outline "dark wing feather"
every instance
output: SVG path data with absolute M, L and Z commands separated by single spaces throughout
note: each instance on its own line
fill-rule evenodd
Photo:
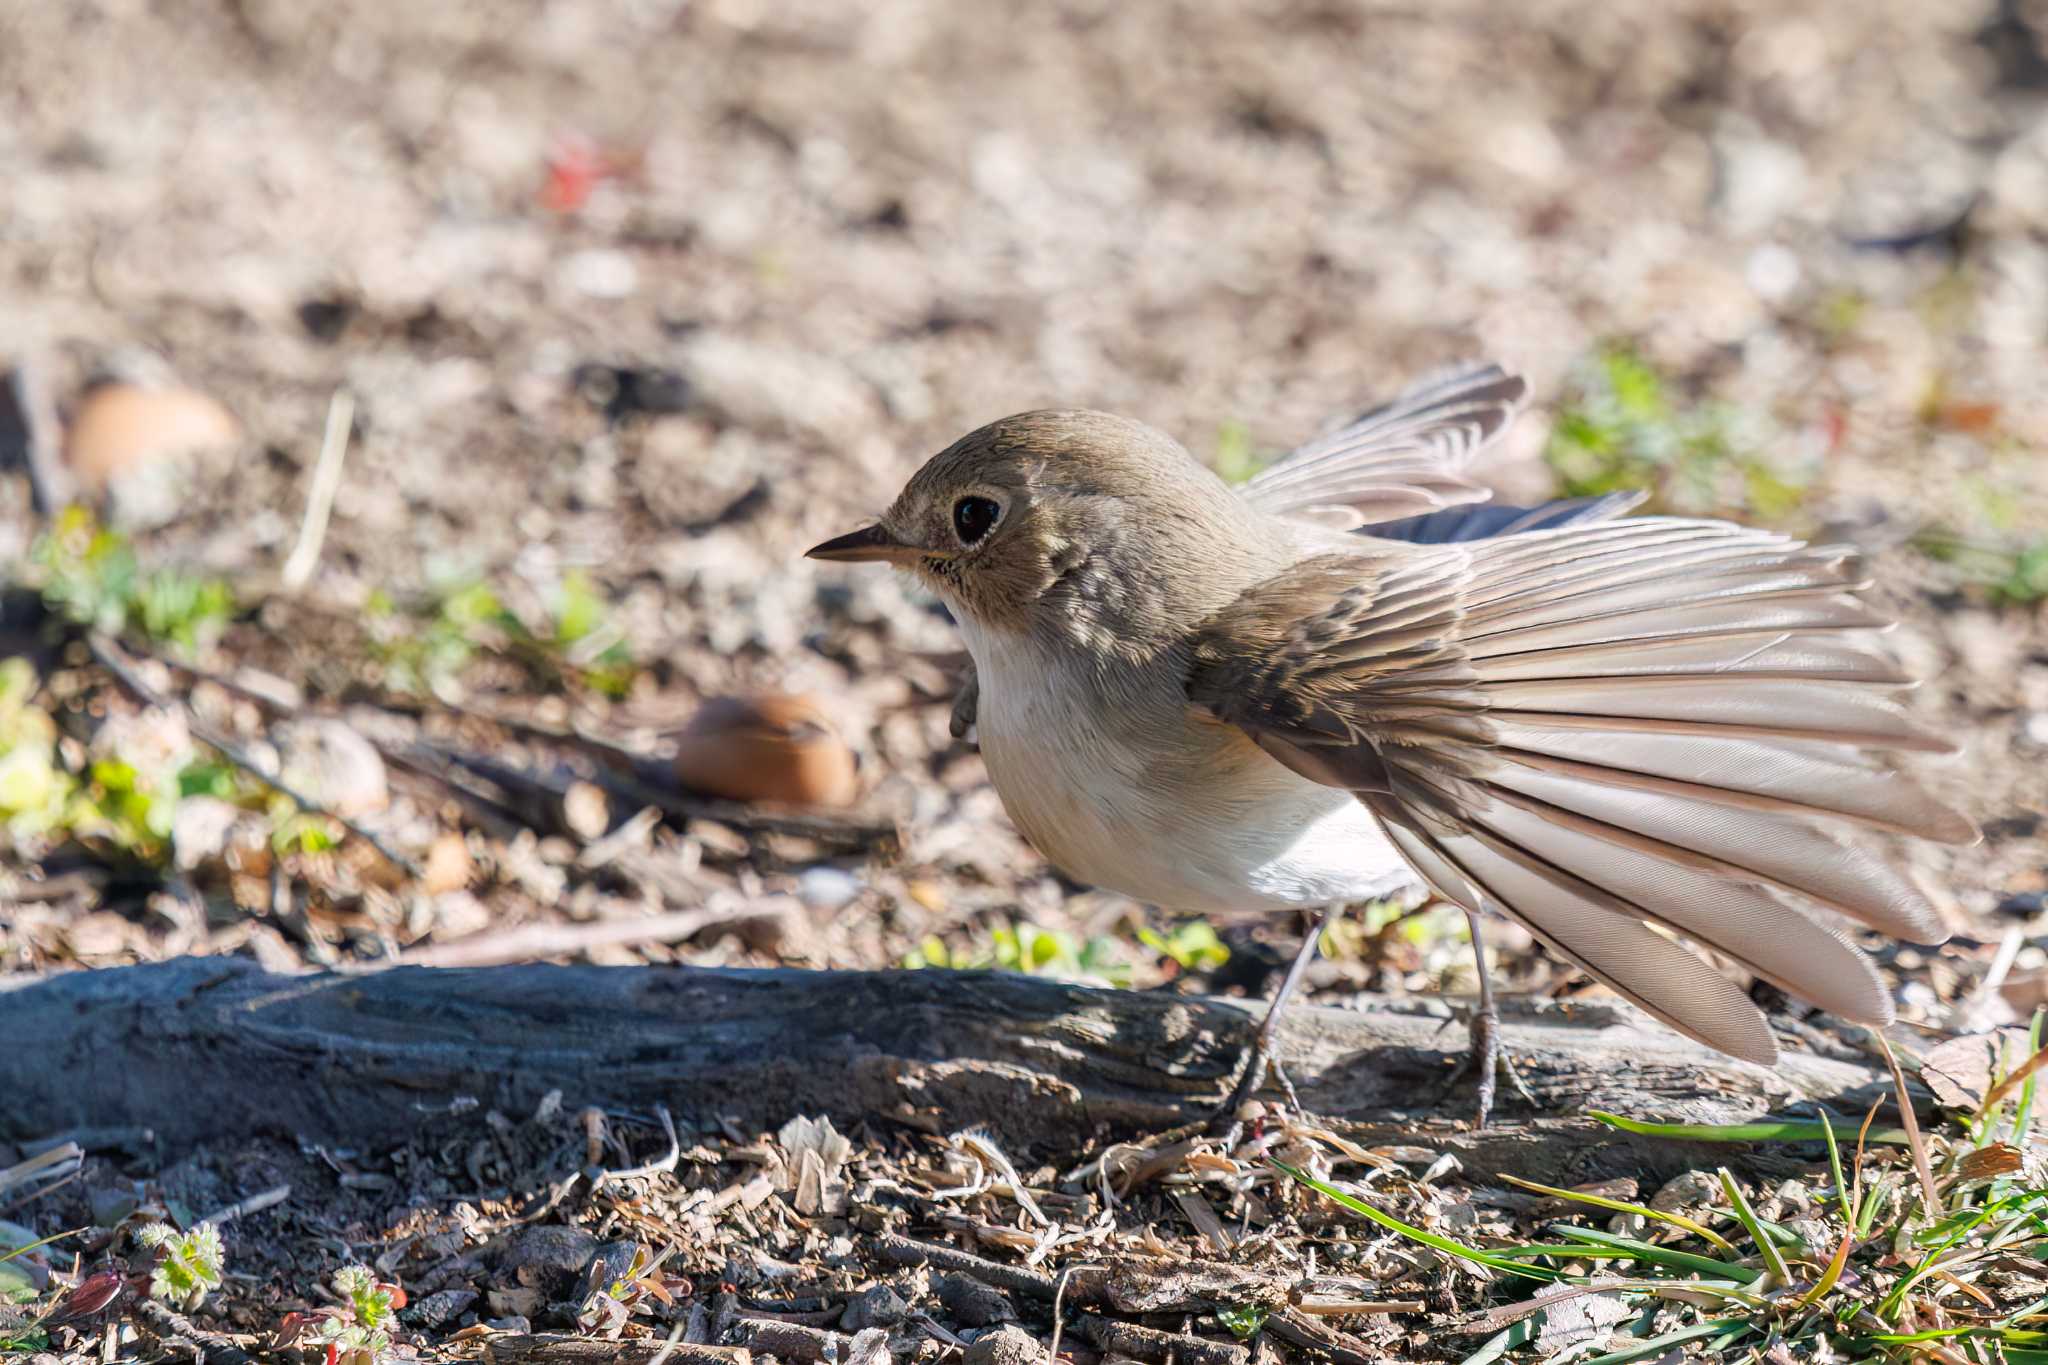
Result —
M 1904 679 L 1862 634 L 1885 623 L 1857 595 L 1864 582 L 1854 555 L 1720 523 L 1646 519 L 1524 532 L 1511 538 L 1438 546 L 1378 546 L 1309 560 L 1249 592 L 1197 632 L 1188 687 L 1191 704 L 1246 731 L 1267 753 L 1308 779 L 1354 791 L 1425 880 L 1453 901 L 1503 910 L 1584 969 L 1682 1032 L 1736 1055 L 1768 1062 L 1776 1046 L 1747 996 L 1672 941 L 1681 935 L 1842 1016 L 1887 1023 L 1891 1002 L 1863 954 L 1803 908 L 1814 903 L 1916 943 L 1946 938 L 1940 918 L 1897 869 L 1839 836 L 1837 823 L 1852 822 L 1959 843 L 1976 837 L 1970 823 L 1873 751 L 1950 747 L 1914 724 L 1893 695 Z

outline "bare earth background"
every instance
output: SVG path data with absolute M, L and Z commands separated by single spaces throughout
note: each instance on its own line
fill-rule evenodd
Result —
M 1904 620 L 1896 647 L 1930 681 L 1914 702 L 1962 748 L 1931 779 L 1987 829 L 1983 845 L 1907 854 L 1959 935 L 1945 951 L 1888 950 L 1905 1020 L 1929 1033 L 2021 1019 L 2048 994 L 2048 461 L 2048 65 L 2027 3 L 1321 4 L 1032 5 L 641 0 L 508 5 L 81 0 L 0 8 L 0 367 L 31 366 L 76 434 L 91 382 L 185 385 L 225 405 L 243 434 L 215 454 L 153 461 L 112 479 L 104 511 L 143 565 L 231 584 L 235 605 L 176 642 L 126 623 L 146 686 L 189 707 L 141 706 L 36 604 L 57 571 L 20 469 L 0 470 L 0 569 L 14 583 L 0 637 L 35 666 L 25 706 L 56 718 L 63 763 L 170 764 L 171 788 L 121 832 L 0 827 L 0 970 L 23 974 L 233 952 L 280 970 L 397 960 L 1026 967 L 1126 985 L 1258 992 L 1295 925 L 1187 925 L 1060 881 L 1011 832 L 971 750 L 948 739 L 950 627 L 902 581 L 808 564 L 800 550 L 873 514 L 926 456 L 972 425 L 1036 405 L 1105 407 L 1148 420 L 1234 474 L 1444 361 L 1491 355 L 1529 375 L 1538 401 L 1489 468 L 1506 496 L 1547 496 L 1564 480 L 1649 482 L 1664 505 L 1858 542 Z M 340 1154 L 275 1142 L 165 1158 L 142 1144 L 96 1154 L 66 1190 L 3 1215 L 44 1236 L 138 1199 L 201 1214 L 286 1183 L 289 1199 L 233 1223 L 217 1329 L 261 1336 L 352 1259 L 445 1298 L 410 1330 L 427 1351 L 474 1322 L 553 1326 L 598 1237 L 678 1245 L 675 1290 L 836 1308 L 871 1279 L 842 1226 L 752 1195 L 690 1200 L 797 1164 L 804 1138 L 710 1131 L 633 1206 L 548 1206 L 548 1191 L 602 1145 L 569 1118 L 521 1116 L 475 1148 Z M 858 800 L 809 824 L 697 804 L 656 823 L 584 747 L 498 721 L 583 733 L 649 755 L 709 696 L 804 693 L 859 759 Z M 1319 990 L 1469 994 L 1473 978 L 1450 914 L 1375 911 L 1332 939 Z M 229 773 L 192 792 L 192 722 L 230 736 L 417 865 L 400 872 L 353 839 L 310 838 Z M 281 590 L 335 393 L 353 397 L 353 432 L 316 573 Z M 1427 1290 L 1431 1312 L 1360 1317 L 1352 1341 L 1386 1358 L 1459 1358 L 1438 1327 L 1459 1306 Z M 1519 991 L 1598 995 L 1505 929 L 1502 979 Z M 873 1189 L 936 1157 L 878 1123 L 851 1159 Z M 1180 1243 L 1201 1229 L 1171 1203 L 1136 1208 L 1115 1235 Z M 507 1235 L 566 1239 L 531 1277 L 499 1256 Z M 616 1127 L 615 1166 L 666 1146 L 643 1116 Z M 931 1350 L 983 1323 L 933 1298 Z M 1312 1253 L 1313 1219 L 1266 1248 L 1283 1260 Z M 1404 1299 L 1399 1264 L 1358 1268 Z M 2000 990 L 1976 989 L 2011 934 Z

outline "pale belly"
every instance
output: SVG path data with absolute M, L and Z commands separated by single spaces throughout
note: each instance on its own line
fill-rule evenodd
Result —
M 1350 794 L 1306 781 L 1264 754 L 1238 731 L 1192 717 L 1173 686 L 1140 683 L 1107 705 L 1091 678 L 1068 674 L 1038 658 L 1018 658 L 1028 643 L 989 640 L 968 632 L 982 683 L 977 726 L 985 762 L 1009 815 L 1040 852 L 1071 877 L 1166 908 L 1213 913 L 1319 905 L 1370 899 L 1413 885 L 1416 880 L 1368 812 Z

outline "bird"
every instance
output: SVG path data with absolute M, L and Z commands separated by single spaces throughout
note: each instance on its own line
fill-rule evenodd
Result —
M 934 593 L 955 620 L 972 661 L 953 727 L 972 725 L 1004 811 L 1039 852 L 1070 877 L 1174 912 L 1312 912 L 1312 928 L 1257 1027 L 1227 1110 L 1265 1080 L 1281 1016 L 1340 907 L 1420 887 L 1465 911 L 1480 972 L 1468 1063 L 1478 1067 L 1478 1125 L 1489 1123 L 1500 1052 L 1482 918 L 1495 913 L 1672 1029 L 1733 1057 L 1773 1066 L 1779 1043 L 1746 990 L 1684 946 L 1689 943 L 1842 1018 L 1880 1027 L 1894 1020 L 1890 991 L 1844 924 L 1929 946 L 1947 939 L 1943 919 L 1892 858 L 1847 835 L 1854 825 L 1960 845 L 1978 838 L 1972 823 L 1919 782 L 1900 755 L 1954 749 L 1899 702 L 1913 681 L 1876 641 L 1893 623 L 1866 595 L 1872 581 L 1858 552 L 1719 520 L 1635 513 L 1641 492 L 1501 506 L 1471 468 L 1527 405 L 1527 381 L 1484 361 L 1442 370 L 1230 486 L 1171 437 L 1136 420 L 1090 410 L 1030 410 L 979 427 L 929 459 L 876 521 L 808 550 L 814 560 L 895 565 Z

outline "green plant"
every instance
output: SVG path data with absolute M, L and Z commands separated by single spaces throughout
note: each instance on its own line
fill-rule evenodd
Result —
M 336 1272 L 332 1285 L 344 1301 L 341 1307 L 327 1312 L 306 1339 L 325 1348 L 327 1365 L 372 1365 L 392 1344 L 396 1310 L 404 1304 L 404 1291 L 395 1285 L 378 1282 L 367 1268 L 349 1265 Z
M 184 1312 L 199 1307 L 209 1292 L 220 1287 L 223 1269 L 223 1250 L 218 1231 L 211 1223 L 202 1223 L 183 1233 L 164 1223 L 148 1223 L 135 1232 L 139 1244 L 156 1252 L 157 1260 L 150 1281 L 150 1295 Z
M 1293 1166 L 1273 1163 L 1294 1180 L 1402 1238 L 1493 1275 L 1504 1288 L 1519 1281 L 1549 1286 L 1532 1298 L 1488 1311 L 1489 1326 L 1510 1320 L 1463 1363 L 1488 1365 L 1533 1342 L 1555 1357 L 1555 1343 L 1541 1343 L 1552 1304 L 1598 1295 L 1623 1308 L 1602 1354 L 1585 1354 L 1602 1343 L 1577 1340 L 1570 1354 L 1582 1365 L 1613 1365 L 1664 1358 L 1690 1342 L 1706 1359 L 1983 1362 L 2048 1365 L 2048 1297 L 2041 1296 L 2041 1262 L 2048 1257 L 2048 1189 L 2024 1154 L 2034 1148 L 2035 1069 L 2048 1062 L 2037 1015 L 2027 1063 L 2003 1072 L 1949 1133 L 1923 1136 L 1913 1127 L 1875 1131 L 1829 1119 L 1720 1126 L 1646 1123 L 1598 1113 L 1590 1116 L 1631 1133 L 1690 1141 L 1823 1142 L 1828 1182 L 1805 1219 L 1786 1227 L 1764 1216 L 1728 1169 L 1719 1170 L 1717 1206 L 1696 1218 L 1613 1197 L 1508 1179 L 1524 1190 L 1638 1220 L 1626 1233 L 1566 1221 L 1549 1224 L 1541 1241 L 1482 1247 L 1430 1231 Z M 1877 1142 L 1906 1147 L 1910 1162 L 1877 1153 Z M 1841 1137 L 1856 1138 L 1845 1160 Z
M 624 697 L 638 670 L 621 628 L 612 619 L 609 606 L 583 572 L 572 569 L 563 579 L 552 599 L 551 645 L 570 664 L 580 670 L 584 683 L 609 697 Z
M 482 580 L 461 577 L 441 584 L 417 610 L 405 612 L 382 589 L 372 593 L 364 609 L 371 633 L 371 653 L 381 667 L 386 685 L 400 691 L 434 691 L 452 682 L 479 653 L 497 653 L 517 659 L 544 676 L 567 672 L 603 695 L 623 697 L 639 670 L 607 603 L 585 574 L 572 569 L 549 595 L 542 624 L 532 629 Z
M 1255 1305 L 1222 1306 L 1215 1310 L 1216 1319 L 1239 1340 L 1249 1339 L 1260 1330 L 1269 1314 L 1267 1309 Z
M 1167 934 L 1162 935 L 1147 927 L 1140 927 L 1137 935 L 1140 942 L 1174 962 L 1183 970 L 1195 972 L 1212 970 L 1227 963 L 1231 953 L 1207 920 L 1193 920 L 1177 924 Z
M 2048 598 L 2048 538 L 2039 538 L 2015 547 L 1973 543 L 1939 527 L 1925 529 L 1913 538 L 1912 546 L 1933 560 L 1953 566 L 1967 583 L 1983 588 L 1995 605 L 2029 605 Z
M 40 683 L 26 659 L 14 658 L 0 662 L 0 824 L 13 842 L 40 836 L 64 824 L 77 792 L 76 779 L 59 763 L 56 726 L 48 713 L 32 704 Z
M 371 592 L 363 611 L 370 630 L 370 653 L 381 667 L 385 684 L 398 691 L 431 693 L 454 679 L 488 640 L 490 632 L 511 618 L 488 587 L 472 579 L 450 584 L 433 594 L 425 609 L 402 614 L 391 596 L 381 589 Z
M 1069 933 L 1026 922 L 1000 925 L 991 930 L 987 949 L 972 953 L 956 953 L 938 936 L 929 936 L 902 961 L 906 968 L 940 968 L 962 970 L 994 969 L 1063 978 L 1077 978 L 1127 985 L 1132 971 L 1114 940 L 1099 936 L 1082 943 Z
M 60 513 L 50 530 L 38 538 L 30 552 L 30 577 L 51 611 L 75 623 L 116 637 L 133 629 L 151 641 L 193 656 L 210 648 L 237 609 L 231 588 L 220 579 L 190 574 L 176 568 L 141 569 L 133 544 L 120 532 L 100 526 L 89 511 L 73 506 Z
M 1543 454 L 1569 496 L 1591 496 L 1621 491 L 1648 490 L 1656 509 L 1687 514 L 1736 513 L 1770 522 L 1783 521 L 1798 510 L 1806 490 L 1807 472 L 1775 463 L 1742 437 L 1736 413 L 1714 404 L 1680 405 L 1663 375 L 1625 345 L 1603 346 L 1578 367 Z
M 594 1262 L 591 1273 L 596 1282 L 578 1310 L 577 1323 L 585 1331 L 616 1337 L 633 1315 L 653 1311 L 657 1304 L 666 1309 L 675 1303 L 677 1292 L 689 1293 L 689 1281 L 684 1277 L 665 1274 L 663 1267 L 678 1248 L 670 1247 L 656 1254 L 643 1244 L 634 1246 L 632 1259 L 618 1276 L 604 1281 Z

